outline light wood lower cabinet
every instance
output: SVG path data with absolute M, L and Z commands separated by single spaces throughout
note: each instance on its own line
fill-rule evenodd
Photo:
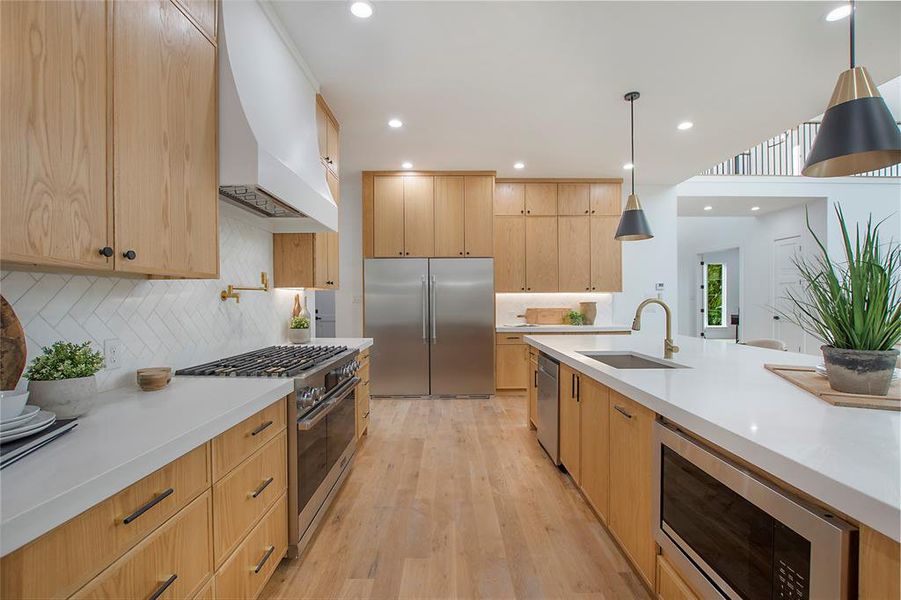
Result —
M 573 480 L 578 484 L 581 482 L 581 411 L 580 392 L 582 375 L 566 365 L 561 364 L 559 374 L 559 438 L 560 460 Z
M 367 432 L 370 420 L 370 373 L 369 350 L 367 349 L 360 353 L 357 359 L 360 365 L 356 374 L 361 380 L 356 389 L 356 409 L 355 422 L 356 436 L 358 440 Z
M 698 600 L 699 596 L 697 596 L 669 562 L 664 554 L 657 555 L 656 581 L 658 598 L 661 600 Z
M 537 386 L 538 372 L 538 354 L 535 348 L 529 346 L 529 376 L 530 378 L 528 392 L 528 425 L 533 429 L 537 429 L 538 423 L 538 411 L 537 404 L 538 390 Z
M 580 484 L 585 497 L 603 521 L 607 521 L 609 502 L 609 388 L 586 376 L 582 376 L 580 382 L 580 471 L 581 479 Z
M 282 399 L 224 432 L 212 440 L 212 466 L 213 480 L 217 481 L 228 472 L 272 439 L 276 437 L 285 429 L 286 415 L 285 399 Z
M 496 389 L 516 389 L 523 390 L 527 388 L 529 379 L 528 362 L 528 346 L 523 343 L 518 344 L 496 344 Z
M 860 526 L 859 553 L 859 599 L 864 600 L 901 599 L 901 545 L 884 535 L 865 526 Z

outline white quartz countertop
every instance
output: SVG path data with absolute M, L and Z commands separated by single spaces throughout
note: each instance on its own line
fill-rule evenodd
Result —
M 627 336 L 526 336 L 525 341 L 543 352 L 632 399 L 841 512 L 891 538 L 901 542 L 901 412 L 832 406 L 764 369 L 764 363 L 814 365 L 822 361 L 816 356 L 783 352 L 681 336 L 675 342 L 682 348 L 671 360 L 690 369 L 619 370 L 583 355 L 578 351 L 630 351 L 661 360 L 663 356 L 663 336 L 644 334 Z
M 525 326 L 521 324 L 502 324 L 496 326 L 496 332 L 501 333 L 545 334 L 546 333 L 592 333 L 631 332 L 631 327 L 623 325 L 584 325 L 580 326 L 572 325 L 534 325 Z
M 154 392 L 142 392 L 135 385 L 99 394 L 97 404 L 81 418 L 73 430 L 0 472 L 0 555 L 5 555 L 47 532 L 211 439 L 293 391 L 292 379 L 252 378 L 176 377 L 165 389 Z M 373 344 L 372 338 L 322 338 L 311 341 L 312 345 L 343 345 L 363 350 Z

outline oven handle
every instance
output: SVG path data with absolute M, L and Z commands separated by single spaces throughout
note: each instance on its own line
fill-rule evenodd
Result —
M 297 426 L 299 431 L 307 431 L 311 429 L 321 422 L 339 403 L 352 393 L 357 384 L 361 381 L 360 378 L 355 376 L 339 386 L 314 414 L 298 421 Z

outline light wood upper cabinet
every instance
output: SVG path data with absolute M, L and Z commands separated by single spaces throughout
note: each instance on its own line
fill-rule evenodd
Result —
M 373 244 L 375 257 L 396 257 L 404 255 L 404 177 L 374 177 L 373 204 Z
M 557 214 L 557 183 L 550 183 L 538 182 L 538 183 L 525 183 L 525 205 L 526 215 L 538 215 L 551 216 Z
M 591 258 L 590 221 L 590 216 L 558 216 L 558 248 L 559 252 L 558 261 L 558 290 L 562 292 L 578 292 L 589 291 L 591 284 Z M 597 259 L 606 262 L 604 256 Z
M 464 176 L 437 176 L 435 180 L 435 256 L 442 257 L 457 257 L 464 256 L 464 229 L 465 214 L 464 203 Z
M 609 503 L 609 388 L 583 375 L 580 382 L 580 440 L 581 448 L 580 463 L 581 487 L 587 499 L 603 520 L 607 519 Z
M 655 564 L 656 546 L 653 538 L 651 517 L 652 495 L 652 431 L 655 413 L 619 393 L 611 391 L 609 402 L 609 487 L 610 491 L 608 525 L 627 553 L 653 588 L 655 577 Z
M 326 181 L 330 192 L 336 204 L 338 204 L 340 200 L 339 187 L 339 180 L 337 175 L 333 172 L 327 169 L 326 172 Z
M 339 284 L 338 275 L 338 234 L 334 232 L 312 233 L 273 234 L 273 286 L 277 288 L 302 288 L 337 289 Z
M 464 176 L 464 225 L 465 255 L 471 257 L 493 257 L 493 231 L 494 177 L 489 175 Z M 440 222 L 436 217 L 436 224 Z
M 591 248 L 591 291 L 606 292 L 622 291 L 622 266 L 621 249 L 622 243 L 614 238 L 620 217 L 616 216 L 590 216 L 591 226 L 590 238 Z
M 404 256 L 417 257 L 429 257 L 435 254 L 434 231 L 434 178 L 427 176 L 410 176 L 403 178 L 404 186 Z
M 558 288 L 558 268 L 557 217 L 553 216 L 525 216 L 526 244 L 525 266 L 526 270 L 526 291 L 539 292 L 555 292 Z
M 316 111 L 317 131 L 317 136 L 321 159 L 324 166 L 330 171 L 336 174 L 339 172 L 339 126 L 337 120 L 322 95 L 317 95 Z
M 616 216 L 620 215 L 622 208 L 621 189 L 623 184 L 619 183 L 594 183 L 590 185 L 590 209 L 592 215 L 601 215 Z
M 325 103 L 321 96 L 317 96 L 316 109 L 317 141 L 320 154 L 320 158 L 323 164 L 327 166 L 328 145 L 328 125 L 329 117 L 325 107 Z
M 585 183 L 560 183 L 558 186 L 558 198 L 557 215 L 589 215 L 589 184 Z
M 582 375 L 565 364 L 561 364 L 559 374 L 559 438 L 560 458 L 561 462 L 574 481 L 579 484 L 581 480 L 581 425 L 581 411 L 580 392 Z
M 525 275 L 526 245 L 525 216 L 495 216 L 494 221 L 494 250 L 495 292 L 514 292 L 525 291 Z
M 525 185 L 521 183 L 498 183 L 495 185 L 494 208 L 494 214 L 504 216 L 515 216 L 525 214 Z
M 159 0 L 153 3 L 117 2 L 114 6 L 114 142 L 113 149 L 115 205 L 116 268 L 123 271 L 164 275 L 218 276 L 217 113 L 216 48 L 170 0 Z
M 3 157 L 0 168 L 0 260 L 61 267 L 112 269 L 115 261 L 100 254 L 102 248 L 112 246 L 111 205 L 107 190 L 107 70 L 106 3 L 89 0 L 81 2 L 0 2 L 3 50 L 0 54 L 0 70 L 3 74 L 0 86 L 0 141 Z
M 203 33 L 207 36 L 210 41 L 215 43 L 217 32 L 217 18 L 218 0 L 175 0 L 182 8 L 197 24 Z

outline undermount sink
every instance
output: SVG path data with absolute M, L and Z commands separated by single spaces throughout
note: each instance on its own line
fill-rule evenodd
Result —
M 645 356 L 630 352 L 578 352 L 582 355 L 617 369 L 674 369 L 691 368 L 665 360 Z

